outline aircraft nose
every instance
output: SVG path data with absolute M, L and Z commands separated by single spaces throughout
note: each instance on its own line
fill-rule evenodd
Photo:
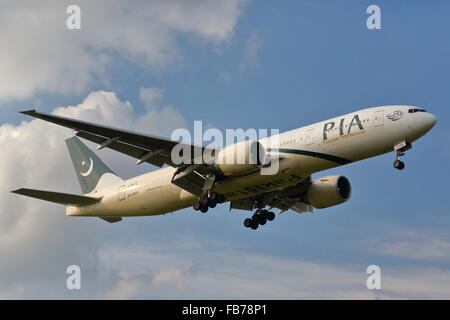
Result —
M 412 141 L 419 138 L 424 135 L 433 128 L 437 121 L 437 117 L 430 113 L 425 111 L 420 111 L 422 112 L 412 113 L 413 116 L 409 125 L 408 124 L 409 127 L 412 131 L 412 137 L 409 137 Z
M 432 129 L 436 123 L 437 121 L 437 120 L 436 116 L 428 112 L 423 115 L 422 126 L 424 130 L 424 131 L 428 131 Z
M 417 117 L 415 121 L 412 129 L 421 136 L 425 134 L 432 129 L 435 124 L 436 124 L 437 120 L 436 116 L 428 112 L 422 112 L 419 117 Z

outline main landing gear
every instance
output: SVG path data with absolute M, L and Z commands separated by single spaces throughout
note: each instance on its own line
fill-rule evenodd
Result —
M 254 230 L 256 230 L 257 229 L 259 225 L 264 225 L 269 221 L 273 221 L 275 218 L 275 213 L 271 212 L 272 211 L 257 209 L 255 213 L 253 214 L 252 218 L 248 218 L 244 220 L 244 225 L 246 228 L 250 228 Z
M 193 209 L 197 211 L 202 211 L 200 212 L 206 213 L 207 212 L 209 208 L 215 208 L 217 204 L 221 204 L 225 201 L 225 197 L 223 195 L 215 193 L 216 192 L 212 192 L 202 197 L 193 204 Z
M 394 146 L 394 150 L 396 151 L 396 159 L 393 163 L 394 168 L 399 170 L 403 170 L 405 167 L 405 163 L 400 160 L 400 157 L 404 155 L 406 151 L 412 148 L 412 147 L 411 143 L 404 141 Z

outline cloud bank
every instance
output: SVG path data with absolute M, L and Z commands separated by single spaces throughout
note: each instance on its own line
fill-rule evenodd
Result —
M 66 298 L 129 299 L 136 298 L 301 299 L 330 299 L 441 298 L 450 297 L 450 273 L 444 268 L 426 266 L 382 268 L 382 291 L 371 291 L 366 288 L 366 266 L 349 264 L 337 265 L 266 253 L 255 253 L 239 247 L 240 243 L 216 243 L 199 235 L 189 237 L 184 225 L 177 227 L 185 232 L 166 232 L 171 227 L 170 216 L 129 219 L 113 226 L 95 218 L 76 218 L 64 216 L 64 207 L 12 194 L 8 192 L 21 186 L 79 193 L 79 188 L 63 140 L 73 135 L 72 131 L 38 120 L 27 120 L 16 126 L 7 124 L 0 126 L 0 146 L 3 158 L 0 173 L 0 254 L 3 258 L 0 267 L 0 274 L 9 276 L 0 278 L 0 298 Z M 101 91 L 92 92 L 79 105 L 55 108 L 54 114 L 169 136 L 172 129 L 186 126 L 183 116 L 172 106 L 163 103 L 164 91 L 159 88 L 141 88 L 139 95 L 145 110 L 143 114 L 137 115 L 132 104 L 121 100 L 113 92 Z M 420 259 L 447 257 L 448 248 L 438 237 L 427 243 L 423 237 L 416 238 L 407 248 L 394 242 L 394 246 L 378 248 L 378 255 L 411 257 L 412 248 L 420 244 L 425 252 L 437 243 L 439 250 L 430 256 L 419 255 Z M 80 265 L 82 272 L 82 291 L 70 291 L 66 289 L 66 267 L 73 264 Z M 109 160 L 124 159 L 132 175 L 134 160 L 113 152 Z M 150 222 L 144 226 L 145 231 L 139 230 L 143 218 Z M 131 239 L 140 239 L 135 244 Z M 173 219 L 181 219 L 174 214 Z
M 26 98 L 38 93 L 74 94 L 84 92 L 90 85 L 107 84 L 110 80 L 108 75 L 115 63 L 115 57 L 121 57 L 144 68 L 150 69 L 167 67 L 169 63 L 178 63 L 182 58 L 177 42 L 177 36 L 184 35 L 195 37 L 216 46 L 226 42 L 232 35 L 238 19 L 242 12 L 246 0 L 195 0 L 191 1 L 137 0 L 130 3 L 118 0 L 95 1 L 81 0 L 76 3 L 81 8 L 81 30 L 67 30 L 66 25 L 66 9 L 73 1 L 16 1 L 0 0 L 0 7 L 9 9 L 0 11 L 0 38 L 6 46 L 0 53 L 0 99 L 15 98 Z
M 24 296 L 32 295 L 32 289 L 36 283 L 59 283 L 64 284 L 64 269 L 72 263 L 83 265 L 90 275 L 97 274 L 98 250 L 101 243 L 102 233 L 107 227 L 98 221 L 66 218 L 63 206 L 18 196 L 8 192 L 22 186 L 73 193 L 81 193 L 63 140 L 73 135 L 70 130 L 35 119 L 30 121 L 24 121 L 16 126 L 5 124 L 0 127 L 0 148 L 2 152 L 2 167 L 0 171 L 0 254 L 3 258 L 0 267 L 0 273 L 9 277 L 0 277 L 0 294 L 9 297 L 14 290 L 21 292 L 18 288 L 25 288 Z M 165 135 L 173 129 L 185 126 L 184 118 L 171 106 L 160 106 L 162 91 L 155 88 L 141 88 L 141 97 L 146 107 L 146 112 L 138 116 L 129 102 L 119 100 L 113 92 L 98 91 L 90 93 L 80 105 L 56 108 L 53 113 L 84 120 Z M 115 154 L 116 158 L 123 157 L 132 165 L 132 159 Z
M 231 299 L 441 299 L 450 297 L 450 271 L 431 267 L 382 268 L 382 290 L 368 290 L 366 286 L 366 266 L 358 265 L 334 265 L 267 254 L 245 252 L 218 244 L 191 244 L 191 249 L 174 241 L 163 245 L 148 244 L 143 246 L 105 246 L 100 251 L 101 264 L 115 270 L 128 270 L 127 273 L 113 273 L 110 286 L 105 286 L 102 297 L 116 299 L 151 298 Z M 128 261 L 133 261 L 132 267 Z

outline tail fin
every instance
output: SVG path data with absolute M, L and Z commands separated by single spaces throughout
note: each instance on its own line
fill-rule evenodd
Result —
M 79 137 L 74 137 L 67 139 L 66 142 L 76 173 L 84 195 L 85 194 L 92 192 L 98 185 L 101 179 L 107 184 L 110 184 L 122 181 L 122 179 L 115 174 L 101 159 L 84 144 L 80 141 Z

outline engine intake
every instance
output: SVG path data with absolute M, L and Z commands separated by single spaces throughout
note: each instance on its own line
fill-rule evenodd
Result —
M 307 190 L 306 197 L 308 202 L 314 207 L 319 209 L 334 206 L 345 202 L 349 200 L 351 195 L 351 185 L 348 179 L 344 176 L 327 176 L 313 181 L 310 185 Z
M 245 174 L 254 171 L 266 163 L 266 153 L 264 147 L 257 141 L 252 141 L 246 140 L 226 147 L 218 151 L 214 164 L 215 168 L 222 174 L 228 176 L 235 176 Z

